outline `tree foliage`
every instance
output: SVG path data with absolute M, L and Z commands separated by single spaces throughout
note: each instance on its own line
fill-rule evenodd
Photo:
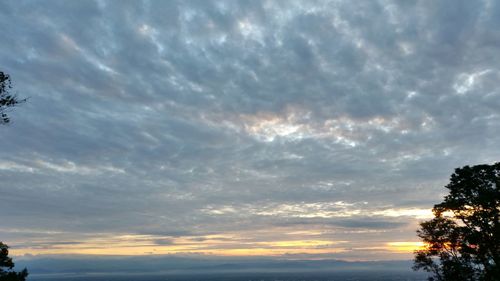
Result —
M 500 281 L 500 162 L 492 165 L 467 166 L 456 169 L 450 179 L 450 183 L 446 187 L 449 191 L 443 202 L 433 207 L 434 218 L 421 223 L 417 233 L 427 247 L 415 252 L 414 267 L 415 271 L 421 269 L 434 274 L 428 280 L 435 281 L 474 281 L 478 280 L 485 281 Z
M 13 271 L 14 263 L 10 257 L 8 256 L 9 252 L 7 245 L 0 242 L 0 281 L 25 281 L 28 274 L 27 269 L 23 269 L 22 271 L 18 272 Z
M 16 95 L 10 93 L 12 86 L 11 80 L 9 75 L 1 71 L 0 72 L 0 124 L 6 124 L 10 122 L 10 119 L 7 114 L 7 110 L 11 107 L 13 107 L 25 101 L 25 99 L 19 100 Z
M 16 96 L 11 94 L 10 91 L 12 87 L 11 83 L 10 76 L 1 71 L 0 72 L 0 124 L 5 124 L 10 122 L 10 119 L 6 113 L 7 109 L 25 101 L 26 100 L 19 100 Z M 9 253 L 8 246 L 0 241 L 0 281 L 25 281 L 28 274 L 27 269 L 17 272 L 13 270 L 14 266 L 14 262 L 12 260 L 8 255 Z

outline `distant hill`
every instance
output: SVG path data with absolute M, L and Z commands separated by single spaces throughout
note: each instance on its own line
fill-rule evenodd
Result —
M 239 258 L 205 257 L 199 258 L 168 256 L 136 256 L 132 257 L 96 256 L 39 256 L 41 257 L 18 258 L 17 265 L 21 267 L 27 267 L 32 275 L 43 274 L 115 274 L 132 273 L 136 274 L 143 273 L 173 274 L 212 273 L 265 272 L 310 272 L 353 271 L 376 271 L 411 272 L 411 261 L 386 261 L 352 262 L 337 260 L 292 260 L 272 258 Z

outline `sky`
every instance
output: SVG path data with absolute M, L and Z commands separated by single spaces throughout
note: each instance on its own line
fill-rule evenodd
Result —
M 375 260 L 412 258 L 412 250 L 420 245 L 415 232 L 420 222 L 433 216 L 430 210 L 446 193 L 445 185 L 456 167 L 495 162 L 500 158 L 500 91 L 497 85 L 500 77 L 500 2 L 490 1 L 54 1 L 6 1 L 1 2 L 0 70 L 10 74 L 15 93 L 29 101 L 8 112 L 13 122 L 0 128 L 0 195 L 0 239 L 11 246 L 13 255 L 132 255 L 261 256 L 314 259 Z

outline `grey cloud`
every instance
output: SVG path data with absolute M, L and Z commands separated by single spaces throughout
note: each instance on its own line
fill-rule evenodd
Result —
M 287 226 L 298 225 L 330 225 L 348 228 L 359 229 L 357 228 L 372 229 L 393 229 L 400 228 L 407 225 L 409 223 L 404 221 L 391 219 L 385 219 L 374 217 L 358 217 L 351 219 L 344 219 L 340 218 L 332 219 L 323 219 L 319 218 L 305 219 L 289 219 L 283 222 L 278 222 L 277 225 Z
M 19 96 L 30 96 L 30 101 L 12 112 L 13 125 L 1 128 L 3 147 L 0 153 L 1 192 L 5 202 L 0 209 L 7 217 L 4 221 L 13 228 L 41 228 L 72 232 L 163 233 L 173 237 L 252 228 L 245 223 L 265 228 L 289 217 L 270 218 L 237 213 L 220 217 L 203 212 L 209 207 L 287 205 L 344 201 L 350 203 L 367 202 L 366 210 L 381 208 L 429 208 L 440 199 L 449 174 L 458 166 L 498 161 L 499 126 L 498 55 L 500 35 L 495 28 L 499 22 L 497 3 L 460 1 L 444 2 L 305 2 L 190 1 L 186 2 L 90 1 L 74 3 L 53 0 L 46 3 L 8 1 L 1 12 L 0 24 L 6 27 L 0 53 L 1 70 L 10 73 Z M 411 240 L 415 234 L 404 221 L 355 217 L 322 222 L 333 230 L 340 228 L 398 229 Z
M 170 239 L 166 239 L 165 238 L 161 239 L 156 239 L 152 241 L 157 245 L 172 245 L 173 243 L 174 242 Z

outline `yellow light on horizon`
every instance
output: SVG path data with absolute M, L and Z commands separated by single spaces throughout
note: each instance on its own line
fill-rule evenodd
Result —
M 76 254 L 85 255 L 125 255 L 129 256 L 138 255 L 196 254 L 224 256 L 275 256 L 291 254 L 324 254 L 344 252 L 346 249 L 334 246 L 349 241 L 313 240 L 306 239 L 302 240 L 260 241 L 249 241 L 236 235 L 211 235 L 205 236 L 203 240 L 194 240 L 187 237 L 174 238 L 170 244 L 160 245 L 154 242 L 155 237 L 151 237 L 146 235 L 123 235 L 119 236 L 87 240 L 80 243 L 53 245 L 49 247 L 29 248 L 13 248 L 13 254 L 18 255 L 23 255 L 27 254 L 38 255 Z M 229 236 L 231 240 L 226 240 Z
M 261 231 L 255 231 L 251 237 L 242 234 L 237 232 L 195 236 L 169 237 L 160 237 L 152 235 L 136 235 L 132 234 L 122 235 L 105 234 L 73 243 L 66 243 L 62 240 L 60 244 L 55 241 L 47 239 L 33 241 L 33 247 L 17 247 L 13 244 L 12 255 L 62 255 L 66 254 L 85 255 L 112 255 L 121 256 L 162 255 L 179 255 L 192 254 L 222 256 L 273 256 L 302 254 L 307 255 L 344 253 L 349 251 L 362 250 L 388 253 L 397 255 L 408 254 L 424 246 L 423 242 L 399 241 L 394 242 L 386 241 L 353 241 L 331 240 L 321 235 L 322 231 L 312 229 L 293 232 L 286 228 Z
M 422 249 L 425 245 L 423 242 L 390 242 L 388 243 L 387 244 L 388 250 L 398 252 L 413 252 L 413 251 Z

